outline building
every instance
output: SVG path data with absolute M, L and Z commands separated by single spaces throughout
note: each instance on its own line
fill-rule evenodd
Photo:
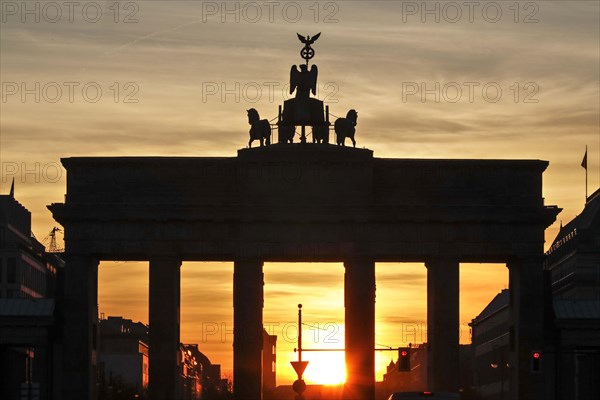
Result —
M 276 350 L 277 336 L 268 334 L 268 332 L 263 329 L 263 348 L 262 352 L 263 362 L 263 372 L 262 376 L 263 382 L 263 397 L 266 399 L 270 399 L 276 387 Z
M 12 190 L 10 195 L 0 195 L 0 399 L 21 399 L 23 395 L 42 400 L 57 398 L 56 393 L 60 381 L 61 339 L 61 332 L 57 324 L 60 314 L 59 308 L 60 300 L 60 281 L 64 271 L 64 263 L 58 254 L 47 253 L 44 247 L 33 235 L 31 229 L 31 213 L 15 199 Z
M 392 393 L 402 391 L 426 391 L 430 389 L 428 382 L 428 345 L 426 343 L 411 346 L 410 355 L 410 371 L 400 371 L 399 365 L 399 356 L 396 362 L 392 359 L 388 365 L 382 381 L 377 383 L 376 392 L 376 398 L 382 400 L 387 400 Z M 462 400 L 470 400 L 474 398 L 470 395 L 472 384 L 472 345 L 460 345 L 459 352 L 460 361 L 459 364 L 459 390 Z
M 473 382 L 477 396 L 482 399 L 509 399 L 510 389 L 509 352 L 510 352 L 509 327 L 510 314 L 509 301 L 510 292 L 507 288 L 498 293 L 477 317 L 472 320 L 470 324 L 472 331 L 473 365 Z
M 387 399 L 391 393 L 399 391 L 422 391 L 427 390 L 427 344 L 423 343 L 412 347 L 410 353 L 410 371 L 400 371 L 398 365 L 398 360 L 395 362 L 391 360 L 383 377 L 383 380 L 379 386 L 377 393 L 377 398 Z
M 58 271 L 64 267 L 64 263 L 57 254 L 46 253 L 44 246 L 33 236 L 31 228 L 31 213 L 15 199 L 13 194 L 0 195 L 0 298 L 51 298 L 55 297 L 56 284 Z
M 551 335 L 553 351 L 546 360 L 556 362 L 555 367 L 546 372 L 553 375 L 555 399 L 578 400 L 600 398 L 600 383 L 597 378 L 600 374 L 600 189 L 588 198 L 582 213 L 562 227 L 547 253 L 546 268 L 550 276 L 552 299 L 552 307 L 553 321 Z
M 148 326 L 142 323 L 119 317 L 110 316 L 99 321 L 100 350 L 98 355 L 99 363 L 99 398 L 105 400 L 115 400 L 137 398 L 143 399 L 148 397 L 149 371 L 148 367 L 150 362 L 148 340 Z M 177 398 L 182 400 L 223 399 L 227 398 L 227 389 L 228 381 L 220 378 L 220 365 L 211 364 L 209 360 L 198 348 L 198 344 L 186 344 L 180 343 L 178 349 L 178 371 L 179 381 Z
M 203 353 L 199 351 L 197 344 L 187 344 L 185 349 L 190 352 L 200 369 L 201 375 L 201 400 L 218 399 L 225 399 L 229 398 L 230 391 L 229 388 L 229 380 L 221 378 L 221 366 L 218 364 L 212 364 L 208 357 Z
M 589 197 L 582 213 L 560 229 L 548 252 L 545 267 L 550 272 L 552 295 L 555 300 L 565 299 L 572 300 L 600 300 L 600 189 Z
M 59 333 L 56 326 L 55 305 L 55 299 L 33 299 L 19 298 L 17 299 L 0 299 L 0 398 L 8 400 L 20 400 L 22 393 L 31 394 L 33 398 L 40 400 L 60 399 L 56 394 L 59 366 L 61 351 Z
M 181 400 L 200 400 L 202 393 L 202 365 L 196 357 L 199 352 L 197 344 L 180 344 L 180 372 Z
M 531 354 L 531 368 L 544 376 L 545 386 L 545 395 L 548 400 L 579 400 L 600 398 L 600 384 L 597 378 L 600 374 L 600 189 L 588 198 L 582 213 L 562 227 L 546 254 L 544 281 L 539 283 L 545 287 L 544 303 L 545 307 L 545 334 L 539 341 L 541 346 Z M 474 350 L 474 382 L 476 390 L 481 399 L 507 399 L 510 371 L 509 353 L 513 351 L 510 324 L 510 290 L 502 290 L 471 324 Z
M 148 382 L 148 367 L 149 363 L 148 352 L 148 326 L 144 324 L 120 317 L 111 317 L 99 320 L 99 351 L 98 355 L 99 373 L 99 398 L 112 399 L 120 398 L 116 393 L 124 393 L 141 398 L 147 398 Z

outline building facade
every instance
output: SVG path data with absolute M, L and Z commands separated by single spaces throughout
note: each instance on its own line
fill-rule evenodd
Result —
M 220 364 L 212 364 L 208 357 L 200 351 L 197 344 L 187 344 L 185 349 L 190 352 L 197 364 L 193 364 L 199 367 L 197 371 L 201 373 L 201 400 L 208 400 L 225 399 L 230 398 L 229 381 L 226 379 L 221 378 L 221 368 Z
M 600 189 L 589 197 L 581 214 L 562 227 L 546 254 L 544 280 L 538 283 L 544 287 L 544 337 L 539 339 L 540 346 L 529 354 L 531 370 L 543 376 L 545 398 L 549 400 L 583 400 L 600 398 L 600 384 L 597 378 L 600 374 Z M 508 361 L 507 354 L 511 351 L 514 342 L 513 333 L 510 328 L 511 292 L 503 289 L 471 324 L 473 334 L 475 387 L 480 398 L 485 400 L 508 399 L 510 381 L 508 377 L 514 368 Z
M 33 236 L 31 228 L 31 213 L 11 195 L 0 195 L 0 298 L 51 298 L 55 297 L 57 275 L 58 271 L 64 267 L 64 262 L 60 259 L 59 255 L 47 253 L 43 245 Z
M 548 373 L 553 374 L 556 398 L 562 400 L 579 400 L 600 398 L 600 383 L 598 379 L 600 375 L 600 189 L 588 198 L 585 207 L 581 213 L 562 228 L 548 251 L 545 266 L 550 276 L 552 299 L 553 324 L 551 334 L 553 353 L 548 358 L 557 364 Z
M 546 270 L 550 272 L 551 279 L 552 295 L 555 300 L 565 299 L 570 300 L 600 300 L 600 189 L 588 198 L 586 205 L 581 214 L 561 228 L 546 255 Z
M 200 400 L 202 395 L 202 365 L 196 357 L 196 352 L 192 350 L 198 350 L 197 344 L 180 344 L 180 355 L 181 359 L 180 368 L 180 375 L 181 397 L 182 400 Z
M 509 301 L 510 293 L 508 289 L 504 289 L 490 302 L 478 316 L 471 321 L 470 325 L 472 329 L 473 367 L 473 382 L 477 398 L 493 400 L 509 399 L 510 389 L 509 353 L 511 349 L 510 344 L 510 314 Z
M 270 399 L 276 386 L 276 351 L 277 335 L 270 335 L 267 331 L 263 329 L 263 348 L 262 352 L 263 362 L 263 373 L 262 377 L 263 381 L 263 397 L 266 399 Z
M 125 392 L 142 399 L 147 398 L 149 361 L 148 354 L 148 327 L 144 324 L 120 317 L 111 317 L 99 320 L 99 349 L 98 356 L 100 389 L 99 398 L 112 399 L 117 398 L 117 392 Z
M 12 190 L 10 195 L 0 195 L 0 398 L 10 400 L 19 400 L 23 397 L 42 400 L 57 398 L 56 391 L 60 384 L 61 332 L 57 322 L 60 317 L 60 282 L 64 268 L 64 263 L 59 254 L 47 253 L 44 247 L 34 236 L 31 229 L 31 213 L 15 199 Z
M 399 371 L 398 360 L 395 362 L 391 360 L 387 368 L 380 386 L 383 393 L 377 397 L 387 399 L 391 393 L 399 391 L 423 391 L 427 390 L 427 344 L 423 343 L 411 348 L 410 355 L 410 371 Z

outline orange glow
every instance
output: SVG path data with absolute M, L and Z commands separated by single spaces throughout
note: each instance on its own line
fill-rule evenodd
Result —
M 302 263 L 266 263 L 265 268 L 265 297 L 264 324 L 269 333 L 277 335 L 277 384 L 290 384 L 297 378 L 289 362 L 297 360 L 297 354 L 293 350 L 297 345 L 297 303 L 303 303 L 303 348 L 340 349 L 344 347 L 343 265 L 339 263 L 310 264 Z M 181 270 L 181 340 L 185 343 L 198 343 L 201 349 L 214 363 L 221 363 L 224 376 L 232 376 L 233 305 L 232 300 L 232 263 L 199 263 L 185 262 Z M 399 347 L 426 342 L 426 269 L 423 264 L 377 263 L 376 342 L 381 346 Z M 99 295 L 100 311 L 106 315 L 118 315 L 148 323 L 148 263 L 121 263 L 103 262 L 100 267 Z M 469 323 L 508 282 L 508 271 L 504 265 L 480 264 L 461 264 L 460 342 L 470 343 Z M 304 352 L 303 359 L 310 362 L 304 375 L 308 384 L 335 384 L 345 381 L 344 352 Z M 390 361 L 396 361 L 398 352 L 376 352 L 376 378 L 381 380 Z M 301 281 L 306 274 L 311 280 Z
M 332 385 L 344 383 L 346 379 L 346 369 L 344 357 L 344 352 L 315 352 L 306 357 L 302 357 L 310 361 L 304 374 L 305 381 L 310 384 L 323 384 Z

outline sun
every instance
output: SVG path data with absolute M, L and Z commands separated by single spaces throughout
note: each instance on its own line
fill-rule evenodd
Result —
M 334 385 L 344 383 L 346 379 L 346 369 L 344 356 L 344 352 L 317 352 L 309 354 L 305 353 L 306 355 L 305 359 L 309 361 L 309 363 L 304 373 L 304 379 L 309 384 L 315 384 Z

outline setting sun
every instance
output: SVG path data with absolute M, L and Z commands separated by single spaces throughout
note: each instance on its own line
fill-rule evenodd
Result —
M 344 356 L 344 352 L 341 351 L 337 352 L 324 352 L 312 353 L 305 358 L 310 361 L 304 373 L 304 379 L 310 384 L 320 384 L 333 385 L 345 382 L 346 378 L 346 370 Z

